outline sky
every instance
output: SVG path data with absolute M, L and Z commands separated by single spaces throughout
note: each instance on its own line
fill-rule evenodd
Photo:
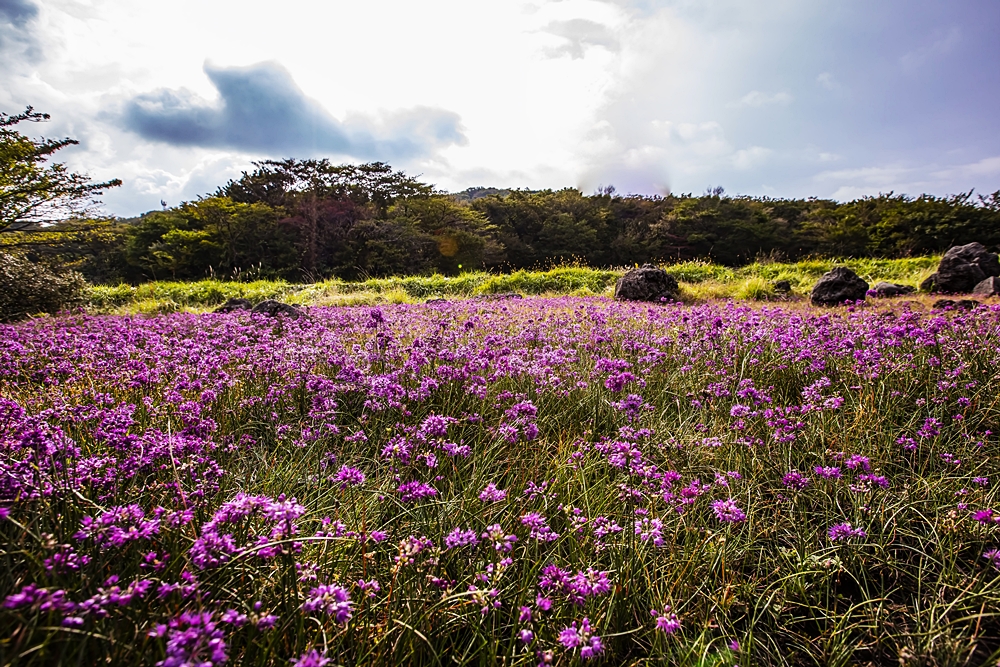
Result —
M 31 136 L 72 137 L 81 143 L 58 153 L 70 168 L 101 180 L 121 177 L 124 185 L 103 195 L 107 213 L 128 216 L 205 196 L 261 159 L 325 157 L 336 163 L 383 161 L 447 192 L 480 186 L 538 189 L 576 187 L 587 193 L 611 184 L 622 194 L 700 193 L 720 185 L 731 195 L 849 199 L 886 192 L 939 195 L 1000 190 L 1000 0 L 364 0 L 239 0 L 0 0 L 0 112 L 15 113 L 29 105 L 52 116 L 51 122 L 24 128 Z

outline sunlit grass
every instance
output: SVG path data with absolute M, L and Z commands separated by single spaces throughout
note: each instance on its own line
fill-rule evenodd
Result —
M 508 274 L 474 272 L 453 276 L 437 275 L 381 278 L 352 283 L 336 279 L 309 284 L 295 284 L 277 281 L 229 282 L 210 280 L 191 282 L 155 281 L 136 286 L 90 286 L 87 303 L 92 312 L 113 313 L 147 313 L 208 310 L 232 298 L 244 298 L 256 302 L 266 299 L 278 299 L 297 305 L 375 305 L 389 303 L 416 303 L 435 298 L 459 299 L 508 293 L 539 296 L 568 295 L 579 296 L 612 295 L 615 282 L 627 269 L 602 270 L 573 265 L 538 271 L 521 270 Z M 665 265 L 665 269 L 681 283 L 683 300 L 694 301 L 723 298 L 756 301 L 775 300 L 774 281 L 789 280 L 793 295 L 806 296 L 815 280 L 835 265 L 847 265 L 871 284 L 885 280 L 917 287 L 937 266 L 940 257 L 921 257 L 897 260 L 864 259 L 856 260 L 817 259 L 791 263 L 756 263 L 737 268 L 696 261 Z

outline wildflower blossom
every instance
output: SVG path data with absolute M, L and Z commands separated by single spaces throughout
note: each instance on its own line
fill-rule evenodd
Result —
M 363 472 L 358 469 L 353 467 L 349 467 L 345 465 L 340 468 L 336 475 L 336 479 L 340 484 L 341 488 L 344 489 L 350 486 L 357 486 L 363 484 L 366 478 Z
M 337 623 L 345 623 L 351 618 L 352 610 L 352 604 L 348 592 L 343 587 L 336 585 L 320 585 L 310 591 L 305 601 L 301 606 L 302 610 L 308 612 L 322 611 L 329 615 L 334 617 Z
M 559 538 L 559 534 L 552 531 L 548 524 L 548 520 L 542 515 L 538 513 L 529 513 L 521 516 L 521 523 L 530 529 L 529 537 L 541 542 L 551 542 Z
M 164 625 L 157 626 L 148 634 L 152 637 L 166 636 L 166 658 L 156 663 L 157 667 L 212 667 L 226 663 L 228 658 L 223 632 L 213 620 L 212 614 L 208 612 L 198 613 L 184 612 Z
M 681 628 L 681 624 L 676 614 L 672 612 L 670 606 L 665 606 L 662 610 L 650 609 L 651 616 L 655 619 L 655 626 L 657 630 L 662 632 L 667 635 L 671 635 Z
M 831 526 L 828 530 L 828 536 L 830 540 L 835 542 L 840 541 L 844 541 L 853 538 L 863 538 L 868 535 L 862 528 L 853 528 L 851 524 L 847 522 Z
M 738 507 L 733 499 L 730 498 L 726 500 L 720 500 L 714 501 L 711 505 L 713 511 L 718 520 L 725 523 L 735 523 L 744 521 L 747 515 Z
M 784 475 L 782 482 L 784 486 L 792 489 L 801 490 L 807 487 L 811 479 L 797 471 L 793 470 Z
M 445 549 L 452 549 L 467 546 L 475 546 L 478 542 L 478 538 L 476 532 L 472 530 L 466 530 L 456 527 L 447 535 L 444 541 Z
M 495 484 L 491 482 L 482 490 L 478 497 L 483 502 L 500 502 L 506 499 L 508 491 L 499 489 Z
M 494 548 L 497 552 L 504 553 L 510 553 L 513 548 L 513 545 L 518 539 L 516 535 L 507 535 L 499 524 L 491 524 L 482 535 L 482 539 L 492 542 Z
M 663 523 L 661 519 L 644 517 L 635 521 L 635 534 L 639 536 L 641 541 L 646 542 L 652 542 L 655 546 L 660 547 L 665 546 L 665 541 L 663 535 Z
M 437 496 L 437 490 L 428 484 L 417 481 L 412 481 L 400 485 L 396 491 L 401 494 L 401 500 L 408 503 L 417 501 L 425 498 Z
M 327 657 L 325 652 L 319 652 L 313 648 L 292 661 L 292 667 L 324 667 L 333 661 Z
M 600 637 L 594 634 L 589 619 L 585 617 L 579 624 L 575 621 L 569 626 L 561 630 L 557 639 L 566 649 L 580 649 L 580 657 L 586 660 L 598 656 L 603 650 L 603 643 Z

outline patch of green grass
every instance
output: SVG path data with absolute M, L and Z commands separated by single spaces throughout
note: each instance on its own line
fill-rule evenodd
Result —
M 417 302 L 432 298 L 458 299 L 511 292 L 529 295 L 612 295 L 615 281 L 629 269 L 596 269 L 578 266 L 563 266 L 544 271 L 521 270 L 508 274 L 469 272 L 454 276 L 441 275 L 376 278 L 355 282 L 332 279 L 311 284 L 293 284 L 281 281 L 229 282 L 210 280 L 191 282 L 156 281 L 140 285 L 90 286 L 86 303 L 93 312 L 169 312 L 173 309 L 203 310 L 212 308 L 231 298 L 244 298 L 257 303 L 265 299 L 277 299 L 298 305 L 368 305 Z M 735 268 L 699 261 L 688 261 L 663 267 L 681 283 L 684 300 L 731 299 L 762 301 L 774 298 L 773 282 L 788 279 L 794 294 L 806 295 L 817 278 L 838 264 L 848 266 L 871 284 L 883 280 L 916 286 L 936 268 L 940 258 L 935 256 L 892 260 L 884 259 L 813 259 L 792 263 L 766 262 Z

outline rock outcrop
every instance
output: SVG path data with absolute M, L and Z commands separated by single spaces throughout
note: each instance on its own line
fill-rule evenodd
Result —
M 820 306 L 833 306 L 840 305 L 847 301 L 865 300 L 869 285 L 854 272 L 846 267 L 836 267 L 822 276 L 813 287 L 810 296 L 812 304 Z
M 303 312 L 297 307 L 274 300 L 265 300 L 254 306 L 251 312 L 257 314 L 261 314 L 273 317 L 278 316 L 284 316 L 292 319 L 296 319 L 302 316 Z
M 978 296 L 983 297 L 1000 296 L 1000 277 L 991 276 L 982 281 L 975 286 L 972 291 L 972 294 Z
M 772 283 L 772 288 L 775 293 L 781 295 L 785 295 L 790 294 L 792 290 L 792 286 L 790 280 L 779 280 Z
M 230 313 L 240 311 L 247 311 L 252 310 L 253 306 L 252 302 L 246 299 L 238 298 L 231 298 L 212 312 L 218 313 Z
M 630 270 L 617 281 L 615 288 L 614 298 L 618 300 L 652 302 L 674 301 L 678 299 L 679 287 L 675 278 L 662 269 L 646 263 L 641 267 Z
M 913 294 L 916 290 L 911 286 L 903 285 L 882 281 L 873 285 L 872 290 L 880 297 L 892 297 Z
M 921 285 L 921 291 L 958 294 L 971 292 L 980 283 L 989 277 L 1000 276 L 1000 259 L 997 254 L 988 252 L 982 244 L 974 242 L 961 246 L 956 246 L 949 249 L 942 258 L 937 271 L 925 280 Z
M 972 310 L 980 304 L 978 301 L 970 299 L 953 300 L 951 299 L 939 299 L 933 303 L 933 309 L 940 310 Z

